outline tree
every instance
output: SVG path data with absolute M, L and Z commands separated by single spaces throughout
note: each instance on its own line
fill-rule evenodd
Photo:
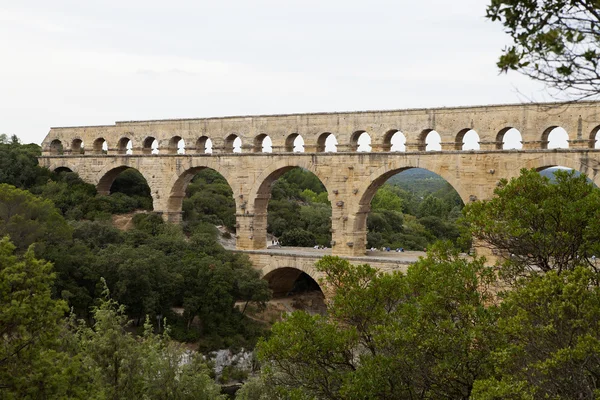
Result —
M 348 261 L 335 257 L 323 257 L 316 266 L 324 275 L 325 292 L 332 293 L 328 308 L 328 316 L 312 316 L 298 311 L 273 327 L 271 338 L 259 344 L 259 355 L 266 364 L 266 379 L 280 390 L 298 398 L 347 399 L 469 398 L 475 381 L 489 372 L 488 354 L 496 339 L 496 307 L 486 307 L 494 301 L 490 289 L 495 281 L 494 272 L 484 267 L 482 259 L 465 259 L 445 245 L 440 243 L 424 258 L 410 266 L 406 274 L 398 272 L 387 274 L 379 272 L 367 265 L 351 266 Z
M 71 238 L 71 229 L 51 201 L 34 196 L 28 191 L 19 189 L 7 184 L 0 184 L 0 236 L 9 235 L 20 251 L 25 251 L 31 244 L 36 243 L 36 247 L 42 247 L 46 245 L 58 244 Z
M 160 335 L 153 334 L 151 324 L 146 320 L 143 338 L 136 338 L 126 329 L 129 324 L 123 306 L 110 298 L 108 290 L 105 285 L 102 299 L 93 312 L 95 322 L 92 328 L 82 324 L 76 327 L 79 342 L 79 350 L 83 357 L 85 368 L 91 371 L 95 391 L 102 398 L 118 400 L 138 398 L 153 399 L 174 399 L 178 400 L 193 399 L 224 399 L 219 395 L 220 387 L 208 376 L 208 372 L 200 356 L 187 355 L 183 347 L 171 341 L 167 333 Z
M 598 274 L 581 266 L 571 271 L 565 271 L 561 274 L 552 271 L 545 275 L 533 275 L 506 294 L 501 306 L 501 316 L 498 323 L 501 333 L 501 339 L 491 355 L 495 373 L 489 378 L 476 383 L 475 398 L 484 400 L 501 399 L 596 399 L 600 394 L 600 291 L 598 284 Z
M 542 82 L 559 92 L 566 92 L 580 99 L 600 95 L 600 0 L 551 0 L 535 1 L 513 0 L 492 0 L 487 9 L 487 17 L 493 21 L 500 21 L 513 41 L 512 45 L 505 49 L 497 64 L 501 71 L 516 70 L 531 78 Z
M 62 322 L 67 309 L 65 301 L 52 299 L 50 289 L 54 276 L 51 263 L 36 259 L 31 248 L 21 257 L 14 255 L 16 248 L 6 236 L 0 242 L 0 328 L 2 345 L 0 347 L 0 397 L 5 399 L 40 398 L 84 398 L 86 389 L 85 382 L 77 379 L 81 372 L 78 356 L 72 357 L 61 351 L 61 340 Z
M 504 263 L 504 272 L 513 277 L 528 272 L 555 270 L 559 273 L 565 270 L 571 270 L 580 264 L 596 269 L 595 254 L 600 255 L 598 239 L 600 231 L 600 191 L 582 175 L 576 176 L 575 172 L 559 171 L 555 173 L 556 183 L 554 184 L 534 170 L 523 169 L 519 177 L 509 180 L 501 180 L 492 199 L 468 204 L 464 210 L 464 220 L 471 235 L 480 240 L 480 244 L 498 252 Z

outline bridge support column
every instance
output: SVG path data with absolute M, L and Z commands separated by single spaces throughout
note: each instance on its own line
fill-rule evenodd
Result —
M 405 148 L 406 152 L 410 152 L 425 151 L 425 145 L 421 143 L 417 142 L 406 142 L 405 144 Z
M 319 147 L 315 144 L 306 144 L 305 142 L 304 147 L 304 152 L 307 153 L 316 153 L 318 148 Z
M 546 149 L 548 144 L 548 141 L 522 141 L 523 149 L 524 150 L 539 150 Z
M 381 144 L 371 144 L 371 152 L 387 152 L 391 151 L 391 144 L 383 144 L 379 143 Z
M 441 147 L 441 151 L 445 151 L 462 150 L 462 143 L 454 142 L 442 142 L 440 143 Z
M 156 211 L 156 213 L 160 215 L 166 223 L 167 222 L 177 224 L 181 223 L 183 219 L 183 211 Z
M 266 248 L 266 234 L 267 214 L 239 213 L 236 216 L 236 249 L 245 250 L 253 250 Z
M 499 149 L 502 149 L 502 143 L 499 143 L 495 141 L 481 141 L 479 142 L 480 148 L 480 150 L 485 151 L 491 151 Z
M 578 149 L 594 148 L 595 140 L 585 139 L 575 139 L 573 140 L 568 140 L 569 148 Z

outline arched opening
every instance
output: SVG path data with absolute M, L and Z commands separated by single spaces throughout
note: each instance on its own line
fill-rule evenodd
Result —
M 437 131 L 430 129 L 426 129 L 421 133 L 420 138 L 420 143 L 419 147 L 420 151 L 441 151 L 441 137 Z
M 600 125 L 599 125 L 591 131 L 590 138 L 591 139 L 590 143 L 590 147 L 598 149 L 599 147 L 600 149 Z
M 352 135 L 351 140 L 351 147 L 353 151 L 362 152 L 369 152 L 372 150 L 371 143 L 371 138 L 369 134 L 365 131 L 357 131 Z
M 94 141 L 93 146 L 93 153 L 96 154 L 107 154 L 108 148 L 107 141 L 103 138 L 99 138 Z
M 506 127 L 499 131 L 496 140 L 496 145 L 497 149 L 509 150 L 510 149 L 522 149 L 522 136 L 519 130 L 515 128 L 511 127 Z
M 54 169 L 54 172 L 58 174 L 63 173 L 68 173 L 73 172 L 70 168 L 62 166 Z
M 286 138 L 285 147 L 285 151 L 288 152 L 304 152 L 304 141 L 300 134 L 294 133 L 293 133 Z
M 460 232 L 457 221 L 464 206 L 463 200 L 450 183 L 440 176 L 426 169 L 409 167 L 389 171 L 372 182 L 360 200 L 359 212 L 355 221 L 355 232 L 366 232 L 366 246 L 370 254 L 392 256 L 392 253 L 404 253 L 408 251 L 424 251 L 429 245 L 438 240 L 450 240 L 459 245 Z M 407 257 L 411 254 L 397 255 L 395 257 Z
M 208 154 L 212 153 L 212 143 L 211 139 L 206 136 L 201 136 L 196 142 L 196 152 L 199 154 Z
M 318 283 L 308 274 L 296 268 L 285 267 L 276 269 L 268 273 L 263 277 L 268 283 L 270 288 L 273 292 L 273 299 L 271 303 L 282 302 L 284 298 L 289 300 L 284 303 L 296 310 L 302 310 L 312 314 L 325 314 L 326 310 L 323 293 Z
M 323 249 L 331 246 L 331 206 L 326 188 L 318 177 L 308 170 L 299 167 L 289 166 L 274 171 L 261 183 L 254 201 L 254 237 L 260 242 L 264 239 L 267 247 L 274 246 L 302 247 Z
M 154 154 L 158 154 L 159 152 L 159 145 L 157 140 L 153 137 L 148 137 L 144 139 L 142 147 L 142 153 L 146 155 Z
M 337 146 L 338 142 L 333 134 L 329 132 L 325 132 L 318 137 L 317 144 L 317 152 L 337 152 Z
M 480 150 L 479 140 L 480 141 L 479 136 L 476 131 L 472 129 L 467 128 L 462 130 L 458 133 L 456 139 L 456 150 Z
M 71 148 L 71 154 L 75 155 L 80 154 L 84 154 L 84 143 L 81 139 L 77 138 L 72 141 Z
M 241 153 L 242 151 L 242 143 L 241 138 L 234 134 L 230 134 L 225 140 L 224 147 L 224 149 L 226 153 Z
M 384 137 L 384 144 L 383 151 L 402 152 L 406 152 L 406 138 L 404 134 L 400 131 L 394 129 L 387 132 Z
M 272 141 L 270 137 L 265 134 L 261 134 L 256 137 L 254 141 L 253 152 L 258 153 L 262 152 L 267 153 L 271 153 L 272 151 Z
M 130 155 L 133 154 L 133 144 L 132 140 L 128 137 L 122 137 L 119 141 L 117 147 L 118 154 L 126 155 Z
M 169 140 L 168 149 L 169 154 L 185 154 L 185 141 L 179 136 L 174 136 Z
M 122 166 L 111 169 L 100 180 L 97 186 L 97 190 L 100 195 L 109 196 L 106 200 L 108 209 L 114 214 L 121 214 L 139 210 L 151 211 L 153 208 L 153 201 L 150 188 L 147 181 L 143 175 L 137 170 L 128 166 Z
M 173 213 L 182 212 L 183 230 L 190 235 L 196 232 L 209 233 L 218 233 L 221 243 L 225 248 L 235 249 L 236 211 L 236 205 L 232 189 L 227 180 L 216 170 L 206 167 L 195 167 L 187 170 L 177 180 L 171 190 L 168 205 L 169 212 Z
M 50 144 L 50 145 L 49 149 L 51 154 L 56 155 L 62 155 L 64 151 L 63 146 L 61 141 L 57 139 L 54 139 Z
M 542 148 L 547 149 L 556 149 L 565 148 L 565 149 L 569 147 L 569 136 L 567 132 L 561 127 L 556 126 L 552 126 L 544 131 L 542 138 Z

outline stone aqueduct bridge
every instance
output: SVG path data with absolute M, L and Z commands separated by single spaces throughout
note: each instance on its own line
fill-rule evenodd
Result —
M 466 202 L 490 197 L 499 179 L 517 176 L 521 168 L 543 168 L 557 165 L 576 169 L 587 174 L 596 184 L 600 184 L 600 149 L 594 149 L 596 135 L 600 130 L 600 102 L 581 102 L 400 110 L 167 120 L 118 122 L 114 125 L 52 128 L 44 140 L 40 164 L 53 170 L 66 168 L 79 174 L 84 180 L 96 184 L 100 193 L 108 193 L 116 176 L 126 168 L 135 168 L 145 177 L 151 190 L 154 208 L 168 221 L 181 221 L 181 209 L 186 187 L 196 172 L 204 168 L 216 169 L 229 183 L 235 196 L 237 225 L 237 250 L 264 250 L 266 242 L 267 208 L 272 183 L 284 173 L 294 167 L 304 168 L 315 174 L 326 187 L 332 207 L 332 254 L 353 257 L 364 255 L 366 242 L 366 219 L 374 193 L 389 177 L 405 169 L 416 167 L 428 169 L 446 179 Z M 554 127 L 563 127 L 569 135 L 569 149 L 548 149 L 548 135 Z M 511 127 L 520 130 L 523 146 L 522 150 L 503 150 L 503 136 Z M 463 137 L 472 128 L 479 134 L 480 151 L 462 151 Z M 425 137 L 434 129 L 441 137 L 441 151 L 426 151 Z M 406 152 L 391 152 L 391 138 L 399 130 L 406 138 Z M 372 152 L 357 152 L 358 137 L 366 131 L 371 137 Z M 337 153 L 325 152 L 325 140 L 332 133 L 337 139 Z M 273 267 L 254 251 L 249 253 L 266 273 Z M 262 142 L 268 135 L 272 142 L 272 153 L 262 153 Z M 293 152 L 295 139 L 300 135 L 304 141 L 304 152 Z M 233 153 L 233 142 L 238 137 L 242 142 L 241 153 Z M 177 145 L 182 138 L 186 142 L 185 154 L 178 154 Z M 206 153 L 205 148 L 208 138 L 212 143 L 212 153 Z M 153 141 L 158 141 L 158 154 L 152 154 Z M 310 266 L 295 265 L 313 275 Z M 132 144 L 131 154 L 127 154 L 128 143 Z M 281 255 L 276 265 L 282 266 Z

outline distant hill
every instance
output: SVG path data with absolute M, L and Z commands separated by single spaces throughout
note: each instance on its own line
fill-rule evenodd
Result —
M 447 181 L 438 175 L 428 170 L 419 168 L 412 168 L 393 176 L 386 182 L 389 184 L 398 186 L 403 189 L 415 193 L 432 193 L 446 189 L 449 185 Z

